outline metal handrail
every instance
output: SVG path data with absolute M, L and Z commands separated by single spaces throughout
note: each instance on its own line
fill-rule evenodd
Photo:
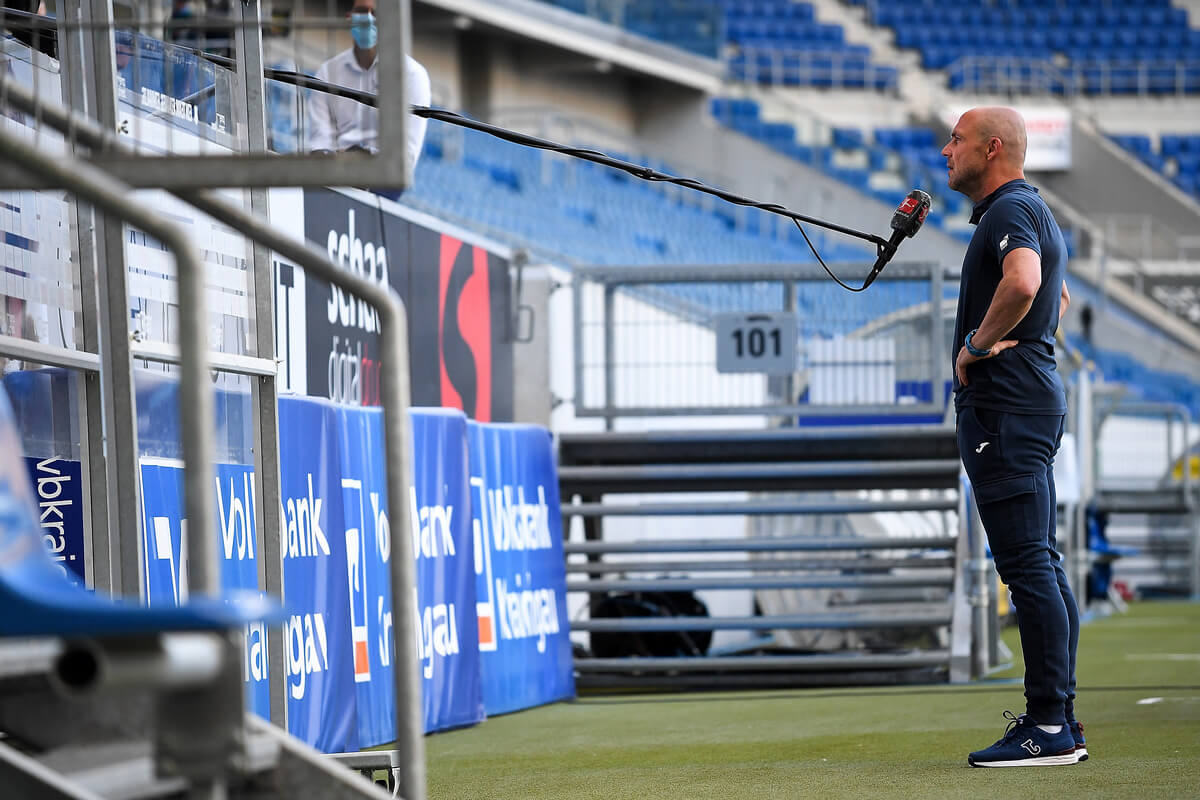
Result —
M 764 78 L 769 79 L 770 86 L 792 85 L 788 80 L 789 75 L 795 75 L 797 85 L 807 85 L 826 78 L 832 88 L 876 89 L 876 82 L 880 75 L 891 75 L 896 68 L 891 65 L 877 63 L 869 57 L 844 51 L 822 51 L 799 47 L 790 48 L 741 46 L 735 56 L 725 60 L 729 78 L 750 83 L 766 82 Z M 899 82 L 897 77 L 878 88 L 896 91 Z M 769 73 L 763 74 L 760 65 L 765 61 Z M 863 81 L 861 85 L 851 79 L 860 75 Z M 733 63 L 736 58 L 741 58 L 740 63 Z
M 1173 417 L 1181 422 L 1183 444 L 1183 453 L 1185 457 L 1190 439 L 1190 409 L 1181 403 L 1161 402 L 1145 402 L 1139 401 L 1127 402 L 1119 400 L 1113 406 L 1098 414 L 1095 423 L 1095 439 L 1099 441 L 1101 429 L 1106 421 L 1118 412 L 1147 415 L 1161 415 L 1169 422 Z M 1190 469 L 1185 468 L 1182 475 L 1181 490 L 1187 504 L 1191 507 L 1195 507 L 1191 484 Z M 1168 475 L 1174 464 L 1171 441 L 1168 435 L 1167 447 Z
M 296 262 L 301 268 L 356 295 L 375 308 L 379 316 L 381 358 L 395 367 L 384 372 L 381 390 L 385 438 L 384 446 L 389 501 L 402 505 L 411 481 L 412 468 L 407 413 L 410 403 L 406 309 L 393 292 L 334 265 L 321 250 L 281 234 L 265 222 L 228 203 L 215 192 L 201 189 L 172 189 L 172 193 L 252 239 Z M 416 582 L 409 514 L 394 514 L 388 527 L 391 543 L 391 593 L 394 621 L 397 748 L 402 756 L 404 770 L 400 784 L 400 794 L 410 800 L 424 800 L 426 780 L 421 689 L 413 623 L 416 612 Z M 127 218 L 181 253 L 177 263 L 181 295 L 192 299 L 181 305 L 181 353 L 183 361 L 181 388 L 182 419 L 212 419 L 212 390 L 208 375 L 202 266 L 193 253 L 185 233 L 148 212 Z M 90 148 L 132 153 L 122 141 L 93 121 L 58 105 L 44 103 L 12 80 L 0 74 L 0 98 Z M 10 143 L 31 156 L 23 165 L 47 166 L 46 174 L 67 187 L 84 186 L 84 175 L 91 178 L 98 193 L 85 195 L 104 208 L 140 210 L 114 180 L 95 166 L 40 154 L 8 135 L 0 137 L 0 153 Z M 206 439 L 203 425 L 184 426 L 186 508 L 193 530 L 212 530 L 211 442 Z M 212 567 L 206 580 L 218 581 L 216 543 L 211 537 L 189 536 L 189 548 L 202 541 L 211 551 Z M 195 451 L 197 439 L 202 449 Z
M 189 297 L 189 302 L 180 304 L 179 336 L 182 359 L 180 385 L 180 419 L 211 420 L 214 412 L 213 390 L 209 376 L 206 323 L 207 305 L 202 265 L 184 229 L 131 198 L 129 189 L 98 168 L 67 156 L 49 154 L 4 131 L 0 131 L 0 156 L 27 171 L 46 178 L 139 227 L 158 239 L 175 258 L 181 297 Z M 193 531 L 212 531 L 213 486 L 212 482 L 213 444 L 204 426 L 184 425 L 182 433 L 183 460 L 185 465 L 185 512 Z M 220 590 L 218 558 L 215 538 L 197 535 L 188 540 L 189 582 L 194 591 L 215 596 Z M 11 84 L 7 79 L 0 78 L 0 94 Z
M 1168 93 L 1151 91 L 1152 78 L 1150 70 L 1171 66 L 1175 70 L 1169 92 L 1180 95 L 1187 93 L 1187 69 L 1200 63 L 1195 59 L 1181 59 L 1139 60 L 1135 65 L 1127 66 L 1105 61 L 1071 62 L 1067 67 L 1060 67 L 1045 58 L 1018 58 L 1003 56 L 969 55 L 955 59 L 945 68 L 949 73 L 959 72 L 963 77 L 962 88 L 986 91 L 998 91 L 1024 94 L 1035 93 L 1060 93 L 1067 98 L 1091 94 L 1108 95 L 1113 93 L 1115 72 L 1133 70 L 1136 78 L 1136 94 L 1141 97 Z M 1086 88 L 1086 73 L 1098 70 L 1099 85 L 1094 92 Z M 967 80 L 971 69 L 984 69 L 989 73 L 972 80 Z M 1034 73 L 1029 75 L 1013 74 L 1013 69 L 1029 67 Z

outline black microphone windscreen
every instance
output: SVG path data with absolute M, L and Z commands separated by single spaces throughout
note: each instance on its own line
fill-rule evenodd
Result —
M 895 231 L 901 232 L 906 237 L 912 237 L 922 226 L 928 214 L 932 204 L 932 197 L 927 193 L 918 189 L 913 189 L 897 208 L 891 221 L 891 228 Z

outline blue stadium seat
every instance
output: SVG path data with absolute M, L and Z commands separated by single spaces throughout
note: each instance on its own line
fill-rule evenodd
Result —
M 792 243 L 781 225 L 776 228 L 757 223 L 751 229 L 743 212 L 692 192 L 628 179 L 622 173 L 585 162 L 568 162 L 468 131 L 463 136 L 461 149 L 445 148 L 445 158 L 420 160 L 414 185 L 401 201 L 569 263 L 619 264 L 773 262 L 804 262 L 812 260 L 805 246 Z M 714 103 L 711 108 L 742 120 L 752 119 L 760 132 L 768 127 L 759 121 L 757 105 L 742 99 Z M 777 140 L 779 149 L 811 157 L 812 151 L 793 140 Z M 443 123 L 431 122 L 427 141 L 443 140 L 448 134 Z M 505 176 L 504 168 L 516 175 L 517 187 L 497 181 L 494 172 Z M 851 245 L 860 261 L 874 256 Z M 546 186 L 554 186 L 554 202 L 547 203 Z M 650 165 L 669 173 L 677 172 L 661 162 Z M 782 137 L 786 128 L 779 126 L 770 128 Z M 627 155 L 626 160 L 647 161 Z
M 279 619 L 280 607 L 255 593 L 223 599 L 192 596 L 187 605 L 144 607 L 128 600 L 106 598 L 74 585 L 55 566 L 45 549 L 29 479 L 21 460 L 21 445 L 7 393 L 0 389 L 0 637 L 27 636 L 111 636 L 189 630 L 229 630 L 263 619 Z

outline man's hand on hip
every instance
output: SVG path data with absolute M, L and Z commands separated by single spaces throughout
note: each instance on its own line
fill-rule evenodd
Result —
M 1007 349 L 1016 345 L 1019 340 L 1001 340 L 992 346 L 987 356 L 978 357 L 970 354 L 965 345 L 961 347 L 956 358 L 955 371 L 959 384 L 963 386 L 968 385 L 966 369 L 970 364 L 993 357 Z

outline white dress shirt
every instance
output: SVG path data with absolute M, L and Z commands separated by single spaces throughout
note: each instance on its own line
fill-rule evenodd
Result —
M 378 111 L 354 100 L 312 90 L 308 102 L 308 149 L 340 151 L 357 145 L 373 152 L 378 151 Z M 354 56 L 354 49 L 350 48 L 328 60 L 317 70 L 317 79 L 344 87 L 378 94 L 378 78 L 377 61 L 364 70 Z M 427 70 L 411 56 L 406 56 L 406 86 L 409 105 L 428 106 L 431 101 L 431 83 Z M 427 119 L 413 115 L 408 118 L 406 128 L 406 152 L 410 172 L 415 169 L 424 141 Z

